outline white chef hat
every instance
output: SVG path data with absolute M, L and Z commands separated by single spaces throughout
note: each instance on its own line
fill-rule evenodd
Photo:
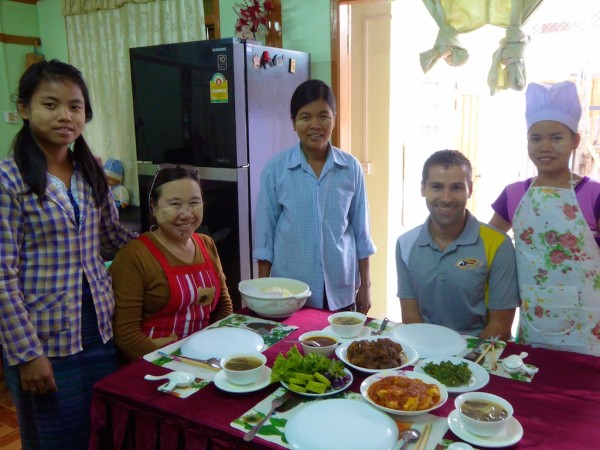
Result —
M 526 91 L 526 117 L 527 129 L 537 122 L 548 120 L 560 122 L 570 128 L 574 133 L 578 133 L 578 124 L 581 117 L 582 111 L 575 84 L 569 81 L 565 81 L 550 85 L 546 85 L 535 83 L 530 83 Z

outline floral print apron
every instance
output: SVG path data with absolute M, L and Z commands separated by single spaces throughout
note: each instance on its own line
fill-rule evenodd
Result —
M 211 311 L 215 308 L 220 297 L 220 281 L 211 259 L 200 237 L 194 234 L 193 238 L 202 253 L 204 262 L 196 264 L 177 266 L 170 266 L 165 256 L 148 237 L 143 236 L 139 238 L 146 246 L 161 265 L 166 275 L 169 285 L 171 296 L 168 303 L 163 309 L 149 317 L 143 319 L 142 328 L 145 334 L 153 338 L 165 337 L 175 335 L 180 339 L 208 326 Z
M 573 188 L 534 187 L 534 181 L 517 207 L 513 220 L 519 284 L 522 302 L 519 327 L 519 342 L 527 344 L 600 356 L 600 250 L 581 211 Z

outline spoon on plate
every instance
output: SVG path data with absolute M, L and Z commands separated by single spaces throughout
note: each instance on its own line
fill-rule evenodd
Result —
M 406 430 L 401 433 L 400 434 L 400 439 L 403 440 L 403 443 L 399 450 L 405 450 L 410 442 L 416 440 L 420 438 L 421 434 L 418 430 L 414 429 L 411 428 Z

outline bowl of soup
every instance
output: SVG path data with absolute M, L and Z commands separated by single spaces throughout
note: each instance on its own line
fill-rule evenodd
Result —
M 256 352 L 248 352 L 244 353 L 232 354 L 222 358 L 221 365 L 228 381 L 234 384 L 241 385 L 246 385 L 254 383 L 258 380 L 264 369 L 267 359 L 262 353 Z
M 336 334 L 343 338 L 353 338 L 361 333 L 367 316 L 359 312 L 347 311 L 331 314 L 328 319 L 332 331 Z
M 299 338 L 304 354 L 311 353 L 317 353 L 327 357 L 329 357 L 333 355 L 340 341 L 340 337 L 334 333 L 322 331 L 312 331 L 302 334 Z
M 482 392 L 471 392 L 461 394 L 456 398 L 454 403 L 459 415 L 459 419 L 465 430 L 474 435 L 485 437 L 492 437 L 497 435 L 504 431 L 510 418 L 512 418 L 514 410 L 511 404 L 503 398 L 493 394 Z

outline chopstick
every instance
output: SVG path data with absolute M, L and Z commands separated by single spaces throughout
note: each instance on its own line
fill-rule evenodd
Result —
M 494 348 L 494 346 L 491 342 L 488 346 L 475 361 L 476 364 L 478 364 L 485 356 L 488 352 Z
M 425 450 L 427 445 L 427 442 L 429 438 L 432 427 L 431 421 L 425 425 L 425 426 L 422 433 L 421 434 L 420 438 L 417 440 L 416 445 L 414 450 Z
M 162 351 L 158 351 L 158 354 L 163 357 L 168 358 L 174 361 L 183 363 L 195 366 L 214 371 L 218 371 L 220 370 L 207 364 L 193 359 L 184 357 L 182 356 L 178 356 L 172 355 Z
M 498 359 L 495 353 L 495 347 L 492 343 L 491 345 L 492 346 L 491 353 L 492 357 L 491 370 L 493 371 L 497 370 L 497 359 Z

